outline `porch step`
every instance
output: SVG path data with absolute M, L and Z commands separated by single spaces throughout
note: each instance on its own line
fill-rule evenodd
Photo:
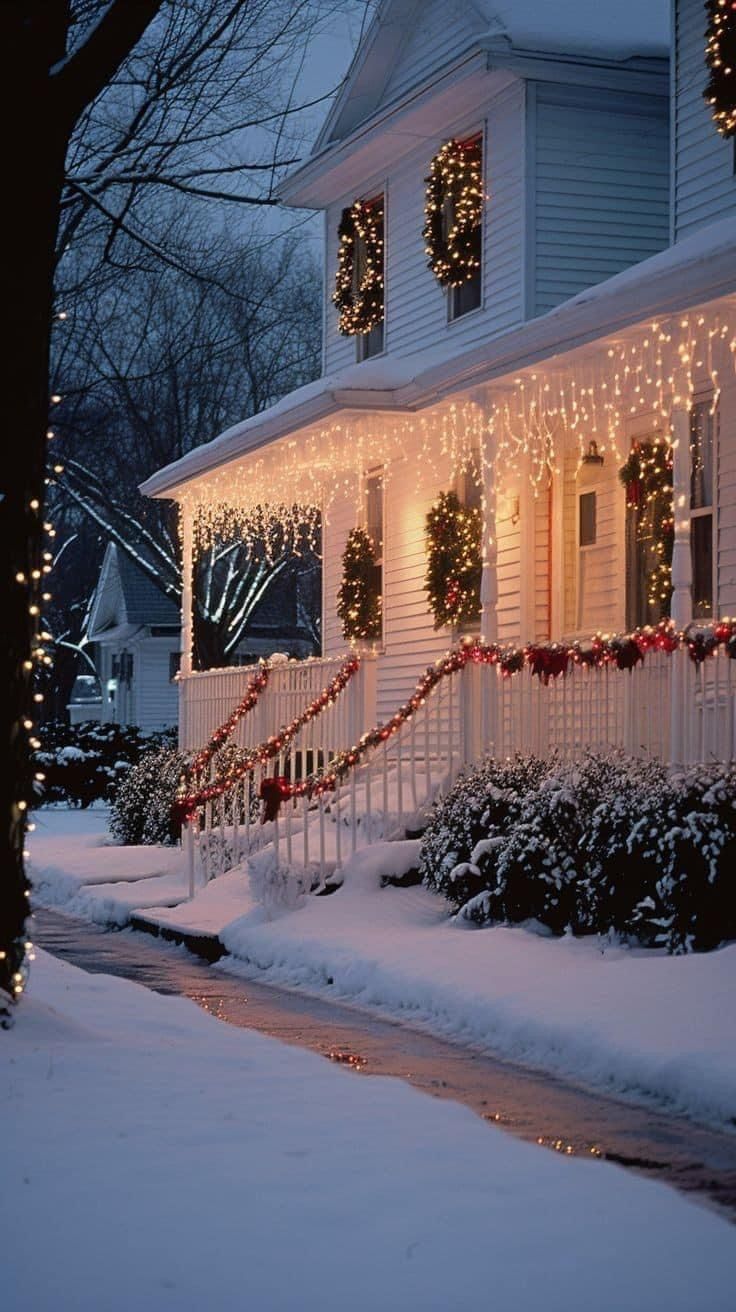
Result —
M 212 964 L 225 955 L 226 949 L 217 935 L 199 931 L 194 932 L 160 924 L 142 914 L 135 914 L 130 917 L 130 928 L 184 946 L 195 955 Z

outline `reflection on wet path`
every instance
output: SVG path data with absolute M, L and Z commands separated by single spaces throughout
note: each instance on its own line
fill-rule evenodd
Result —
M 32 937 L 41 947 L 86 970 L 125 977 L 161 993 L 188 997 L 220 1020 L 257 1031 L 316 1052 L 359 1073 L 398 1077 L 427 1093 L 461 1102 L 489 1121 L 520 1137 L 568 1155 L 587 1155 L 612 1161 L 662 1180 L 728 1212 L 736 1221 L 736 1135 L 714 1130 L 578 1089 L 553 1077 L 536 1073 L 347 1007 L 238 978 L 204 963 L 184 950 L 130 931 L 112 932 L 43 908 L 36 910 Z

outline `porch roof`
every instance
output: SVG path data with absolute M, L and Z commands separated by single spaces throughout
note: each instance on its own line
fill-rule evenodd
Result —
M 229 428 L 219 436 L 154 474 L 140 486 L 147 496 L 173 498 L 201 476 L 285 437 L 336 416 L 369 411 L 402 413 L 415 411 L 445 398 L 448 394 L 514 375 L 521 370 L 661 316 L 681 312 L 736 293 L 736 219 L 731 217 L 713 224 L 652 257 L 575 296 L 548 313 L 448 358 L 445 342 L 431 351 L 370 360 L 317 380 L 288 394 L 272 407 Z

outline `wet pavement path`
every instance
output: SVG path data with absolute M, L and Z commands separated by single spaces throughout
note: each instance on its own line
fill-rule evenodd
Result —
M 209 965 L 182 949 L 131 931 L 110 931 L 40 907 L 35 914 L 32 937 L 44 949 L 90 972 L 124 976 L 163 994 L 186 996 L 219 1019 L 316 1052 L 359 1073 L 398 1077 L 427 1093 L 459 1102 L 519 1137 L 563 1153 L 596 1157 L 612 1161 L 663 1181 L 736 1218 L 736 1133 L 723 1132 L 578 1088 L 552 1076 L 537 1073 L 341 1005 L 246 980 Z

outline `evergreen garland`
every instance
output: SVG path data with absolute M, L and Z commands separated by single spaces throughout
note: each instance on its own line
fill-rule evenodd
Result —
M 637 509 L 637 540 L 651 543 L 653 555 L 647 578 L 647 596 L 650 604 L 660 604 L 663 614 L 668 614 L 672 590 L 671 571 L 674 529 L 672 470 L 672 447 L 664 439 L 641 443 L 635 442 L 628 458 L 619 471 L 619 477 L 626 489 L 627 507 Z
M 383 321 L 384 313 L 383 243 L 383 204 L 381 200 L 367 202 L 357 201 L 343 210 L 338 232 L 339 244 L 335 288 L 332 299 L 339 312 L 339 330 L 344 335 L 358 335 L 366 333 Z M 364 265 L 359 267 L 358 243 L 361 243 Z
M 343 572 L 338 596 L 337 613 L 342 623 L 343 636 L 350 642 L 376 640 L 381 636 L 382 602 L 380 587 L 380 568 L 376 562 L 375 546 L 369 534 L 362 528 L 354 528 L 349 533 L 342 558 Z
M 707 18 L 705 58 L 709 71 L 709 78 L 703 94 L 706 101 L 711 106 L 713 119 L 719 133 L 726 138 L 736 136 L 736 0 L 706 0 L 705 6 Z
M 434 617 L 436 629 L 477 619 L 480 615 L 481 555 L 482 517 L 478 507 L 463 508 L 456 491 L 441 492 L 426 518 L 427 544 L 427 567 L 425 579 L 429 608 Z
M 426 180 L 424 241 L 429 267 L 443 287 L 460 286 L 473 277 L 481 263 L 481 222 L 483 198 L 482 177 L 482 141 L 478 138 L 467 142 L 451 140 L 444 144 L 431 163 L 430 174 Z

